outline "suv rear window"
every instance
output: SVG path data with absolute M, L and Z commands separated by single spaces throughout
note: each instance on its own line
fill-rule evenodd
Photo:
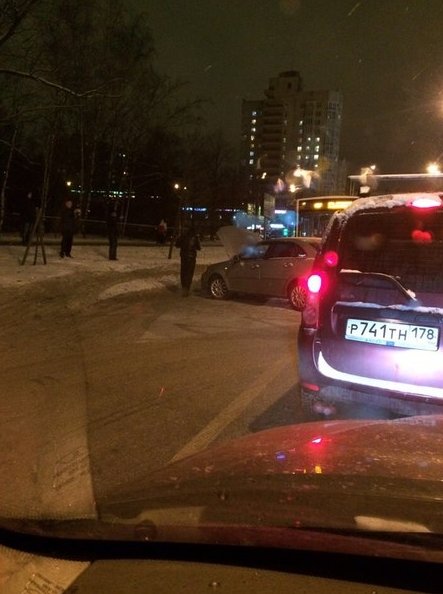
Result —
M 348 220 L 343 230 L 340 243 L 340 269 L 357 270 L 363 272 L 377 272 L 397 277 L 403 286 L 416 292 L 443 293 L 443 210 L 420 211 L 406 207 L 374 212 L 364 212 L 355 215 Z

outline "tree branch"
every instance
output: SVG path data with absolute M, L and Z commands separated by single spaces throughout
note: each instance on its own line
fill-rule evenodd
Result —
M 25 18 L 31 9 L 33 5 L 37 3 L 40 0 L 25 0 L 24 4 L 18 10 L 17 8 L 14 10 L 15 16 L 10 24 L 8 28 L 0 37 L 0 47 L 7 42 L 9 38 L 13 36 L 14 33 L 21 23 Z
M 29 163 L 33 165 L 37 164 L 38 162 L 33 160 L 30 158 L 24 153 L 19 149 L 16 147 L 14 147 L 13 151 L 19 154 Z M 10 148 L 14 145 L 11 143 L 2 139 L 0 139 L 0 144 L 2 144 Z
M 120 98 L 122 95 L 108 95 L 104 93 L 100 93 L 100 89 L 107 85 L 117 82 L 120 79 L 117 79 L 104 83 L 95 89 L 92 89 L 81 93 L 77 92 L 70 88 L 37 75 L 27 72 L 5 68 L 0 68 L 0 74 L 8 75 L 10 76 L 32 80 L 43 84 L 52 88 L 63 92 L 67 94 L 78 98 L 99 95 L 108 98 Z

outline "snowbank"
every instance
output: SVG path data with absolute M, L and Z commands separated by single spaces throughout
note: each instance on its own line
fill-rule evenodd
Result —
M 98 246 L 74 245 L 72 253 L 73 257 L 61 259 L 58 255 L 58 248 L 54 246 L 46 246 L 47 265 L 43 264 L 42 253 L 38 252 L 37 264 L 33 265 L 35 248 L 30 249 L 24 266 L 20 264 L 26 249 L 22 246 L 0 246 L 0 287 L 14 287 L 26 285 L 81 272 L 86 272 L 99 275 L 111 272 L 122 273 L 144 270 L 155 270 L 155 278 L 149 279 L 142 279 L 118 284 L 106 290 L 100 298 L 105 299 L 114 294 L 136 290 L 144 290 L 178 281 L 179 267 L 179 250 L 173 249 L 172 258 L 168 260 L 169 246 L 121 246 L 118 250 L 118 261 L 108 261 L 108 249 L 106 245 Z M 226 259 L 226 252 L 222 246 L 210 246 L 202 249 L 197 258 L 197 265 L 205 265 Z

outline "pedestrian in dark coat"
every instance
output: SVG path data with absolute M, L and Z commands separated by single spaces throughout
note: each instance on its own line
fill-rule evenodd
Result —
M 182 291 L 182 295 L 186 298 L 189 294 L 196 264 L 197 251 L 201 250 L 201 245 L 199 237 L 193 225 L 190 226 L 176 241 L 175 245 L 180 248 L 180 254 L 181 262 L 180 275 Z
M 118 224 L 117 205 L 117 201 L 110 201 L 107 206 L 107 226 L 109 245 L 109 260 L 117 260 L 118 233 Z
M 71 258 L 71 253 L 76 224 L 76 212 L 73 207 L 73 201 L 69 198 L 65 200 L 61 215 L 61 231 L 62 237 L 60 251 L 60 258 L 68 257 Z

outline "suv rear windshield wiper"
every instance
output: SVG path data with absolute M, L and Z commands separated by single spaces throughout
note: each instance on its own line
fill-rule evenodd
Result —
M 355 286 L 375 288 L 395 288 L 404 297 L 406 301 L 412 305 L 420 305 L 419 300 L 415 297 L 415 293 L 404 286 L 401 282 L 400 277 L 378 272 L 364 272 L 348 270 L 342 270 L 340 273 L 341 278 L 344 278 L 346 282 Z

